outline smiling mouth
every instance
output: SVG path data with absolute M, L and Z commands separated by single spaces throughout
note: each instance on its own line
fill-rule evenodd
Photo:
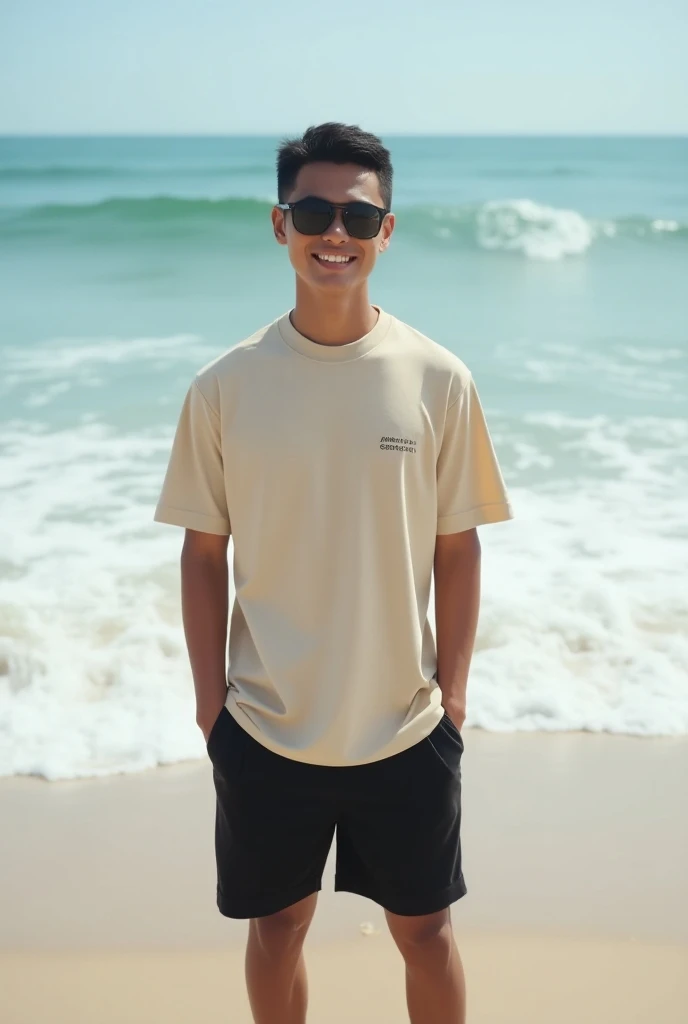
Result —
M 357 257 L 350 255 L 341 255 L 319 254 L 315 253 L 312 257 L 320 264 L 329 267 L 342 267 L 347 266 L 354 262 Z

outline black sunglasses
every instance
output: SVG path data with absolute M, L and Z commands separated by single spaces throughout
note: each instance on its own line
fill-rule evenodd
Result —
M 292 211 L 292 221 L 295 229 L 300 233 L 307 235 L 322 235 L 336 218 L 336 209 L 341 209 L 344 226 L 351 237 L 362 239 L 372 239 L 379 233 L 384 217 L 391 210 L 361 201 L 355 201 L 345 204 L 334 204 L 315 196 L 309 196 L 292 203 L 278 203 L 276 208 Z

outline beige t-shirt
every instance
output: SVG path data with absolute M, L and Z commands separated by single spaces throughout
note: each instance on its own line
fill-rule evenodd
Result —
M 187 390 L 154 520 L 213 534 L 232 535 L 235 592 L 229 631 L 227 709 L 253 738 L 280 755 L 313 764 L 343 766 L 372 762 L 405 750 L 428 735 L 443 717 L 434 638 L 427 616 L 436 537 L 514 517 L 470 370 L 455 354 L 382 310 L 370 333 L 353 342 L 336 346 L 317 343 L 296 332 L 287 313 L 201 368 Z

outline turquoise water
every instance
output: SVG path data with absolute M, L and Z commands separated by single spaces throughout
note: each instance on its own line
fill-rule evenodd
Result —
M 484 597 L 471 679 L 469 723 L 491 729 L 596 729 L 643 734 L 688 732 L 687 462 L 688 444 L 688 139 L 387 138 L 395 166 L 396 235 L 371 280 L 371 298 L 459 354 L 475 374 L 518 519 L 483 530 Z M 203 754 L 190 710 L 190 680 L 180 627 L 178 591 L 179 532 L 150 523 L 183 393 L 197 368 L 292 305 L 293 275 L 284 250 L 275 245 L 270 226 L 276 138 L 0 139 L 0 498 L 0 720 L 8 723 L 0 772 L 36 771 L 51 778 L 140 768 Z

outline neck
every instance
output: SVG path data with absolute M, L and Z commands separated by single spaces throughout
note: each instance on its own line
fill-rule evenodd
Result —
M 350 343 L 359 339 L 371 331 L 378 319 L 378 312 L 370 303 L 368 295 L 367 282 L 360 289 L 342 294 L 323 295 L 306 288 L 301 280 L 297 277 L 295 307 L 291 315 L 292 326 L 307 338 L 317 343 L 335 345 Z

